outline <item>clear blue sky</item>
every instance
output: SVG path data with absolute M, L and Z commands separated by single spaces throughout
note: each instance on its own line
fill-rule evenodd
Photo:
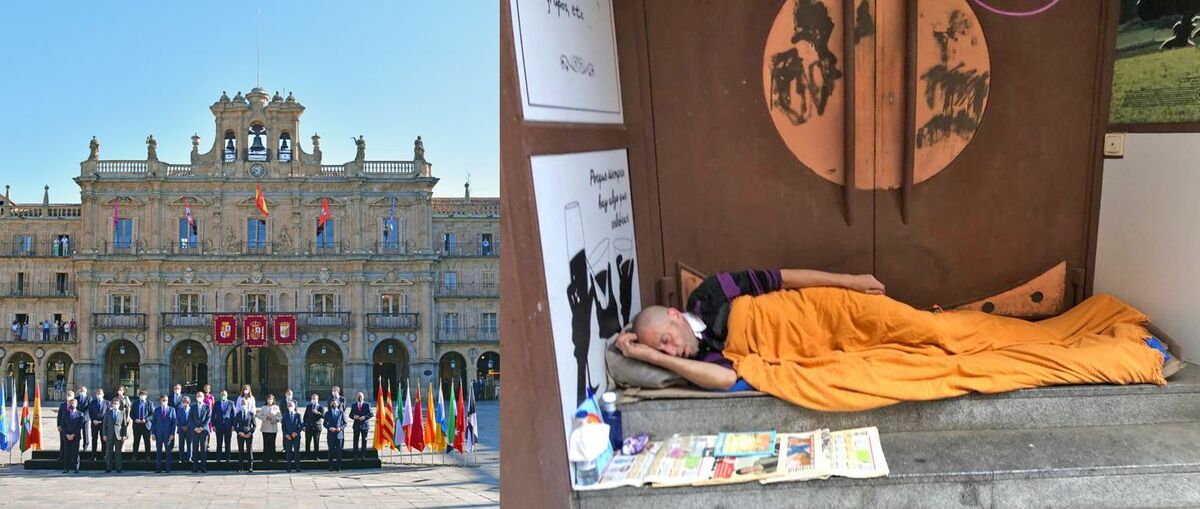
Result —
M 354 159 L 352 136 L 365 135 L 368 160 L 410 160 L 413 139 L 421 134 L 434 175 L 442 179 L 434 190 L 437 196 L 461 196 L 466 175 L 470 172 L 473 196 L 499 196 L 499 6 L 494 0 L 335 2 L 4 2 L 0 10 L 0 186 L 11 183 L 15 203 L 42 202 L 43 185 L 50 185 L 52 202 L 77 202 L 79 162 L 87 158 L 90 137 L 100 138 L 102 159 L 145 159 L 145 136 L 155 134 L 160 161 L 188 163 L 192 133 L 200 134 L 202 151 L 211 144 L 215 128 L 209 107 L 222 93 L 248 92 L 255 84 L 255 8 L 261 9 L 261 86 L 270 93 L 291 91 L 306 110 L 301 119 L 300 145 L 310 151 L 313 131 L 322 135 L 323 163 L 335 164 Z

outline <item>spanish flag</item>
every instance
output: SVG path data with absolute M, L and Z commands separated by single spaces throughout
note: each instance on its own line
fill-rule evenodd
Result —
M 28 441 L 30 446 L 36 450 L 42 450 L 42 442 L 40 432 L 41 413 L 40 386 L 40 381 L 35 384 L 35 399 L 32 420 L 30 427 L 29 437 Z
M 258 184 L 256 189 L 255 202 L 258 209 L 264 216 L 269 216 L 269 214 L 266 201 L 261 189 L 261 184 Z

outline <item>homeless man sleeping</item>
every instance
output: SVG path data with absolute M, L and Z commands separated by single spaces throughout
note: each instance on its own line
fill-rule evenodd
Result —
M 1165 378 L 1185 365 L 1168 354 L 1165 346 L 1145 329 L 1146 315 L 1110 295 L 1095 295 L 1060 316 L 1036 322 L 972 311 L 931 312 L 918 310 L 883 295 L 886 287 L 871 275 L 842 275 L 809 270 L 774 269 L 710 275 L 688 298 L 686 312 L 660 306 L 648 306 L 634 318 L 632 331 L 618 336 L 617 347 L 628 357 L 663 367 L 706 389 L 729 390 L 740 378 L 754 388 L 812 410 L 851 411 L 881 407 L 903 401 L 934 400 L 973 392 L 994 393 L 1048 385 L 1107 383 L 1122 384 L 1145 383 L 1165 385 Z

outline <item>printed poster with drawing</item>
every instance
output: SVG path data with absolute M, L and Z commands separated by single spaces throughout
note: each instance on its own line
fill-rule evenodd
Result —
M 590 393 L 601 394 L 606 390 L 605 340 L 629 324 L 641 307 L 627 154 L 624 149 L 596 152 L 535 156 L 530 157 L 544 266 L 561 405 L 565 442 L 572 431 L 574 410 Z
M 830 464 L 823 437 L 829 430 L 819 430 L 814 432 L 780 434 L 778 438 L 779 443 L 778 464 L 777 476 L 761 481 L 767 483 L 827 478 L 831 475 Z
M 778 475 L 778 457 L 775 453 L 767 456 L 752 457 L 748 456 L 737 457 L 729 456 L 717 458 L 713 471 L 709 479 L 694 483 L 693 486 L 703 486 L 739 483 L 757 481 L 770 478 Z

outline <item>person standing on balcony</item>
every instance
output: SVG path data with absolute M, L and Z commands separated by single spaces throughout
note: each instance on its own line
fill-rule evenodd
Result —
M 68 340 L 73 339 L 73 335 L 76 331 L 77 324 L 73 318 L 69 323 L 67 328 Z
M 12 338 L 13 341 L 17 341 L 20 339 L 19 328 L 19 322 L 15 320 L 11 324 Z

